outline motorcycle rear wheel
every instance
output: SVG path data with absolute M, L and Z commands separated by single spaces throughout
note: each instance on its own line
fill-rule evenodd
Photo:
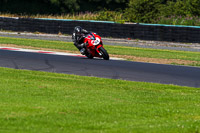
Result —
M 109 60 L 109 55 L 106 50 L 102 47 L 100 47 L 99 50 L 102 55 L 103 59 L 105 60 Z

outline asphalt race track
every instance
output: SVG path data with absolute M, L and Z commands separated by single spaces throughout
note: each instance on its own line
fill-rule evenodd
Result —
M 89 59 L 82 57 L 65 56 L 59 55 L 44 54 L 14 51 L 4 50 L 0 50 L 0 66 L 5 67 L 19 69 L 24 69 L 42 71 L 54 72 L 59 73 L 72 74 L 88 76 L 93 76 L 106 78 L 119 79 L 134 81 L 141 81 L 158 83 L 179 85 L 183 86 L 200 87 L 200 68 L 194 67 L 177 66 L 171 65 L 165 65 L 149 63 L 145 63 L 125 61 L 111 60 L 108 61 L 100 59 Z

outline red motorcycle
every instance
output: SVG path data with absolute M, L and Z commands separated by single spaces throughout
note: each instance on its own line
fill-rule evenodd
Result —
M 87 34 L 85 38 L 84 37 L 84 42 L 86 45 L 86 50 L 85 54 L 88 58 L 92 59 L 93 57 L 97 57 L 102 58 L 106 60 L 109 60 L 109 55 L 103 46 L 103 43 L 100 36 L 92 32 L 88 34 Z

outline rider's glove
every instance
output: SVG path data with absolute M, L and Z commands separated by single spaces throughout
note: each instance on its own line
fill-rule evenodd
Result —
M 82 33 L 87 34 L 89 32 L 87 30 L 83 29 L 82 28 Z
M 81 46 L 83 49 L 85 47 L 85 43 L 82 43 Z

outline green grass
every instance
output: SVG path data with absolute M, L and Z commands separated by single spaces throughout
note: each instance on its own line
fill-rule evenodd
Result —
M 154 58 L 159 59 L 176 59 L 193 61 L 197 61 L 197 63 L 192 64 L 188 64 L 194 66 L 199 66 L 200 62 L 200 52 L 181 51 L 171 50 L 158 49 L 142 48 L 131 47 L 121 46 L 115 46 L 105 45 L 105 47 L 109 54 L 120 55 L 124 56 L 124 55 L 140 57 Z M 29 39 L 10 38 L 4 37 L 0 37 L 0 44 L 13 44 L 21 46 L 29 46 L 41 48 L 59 49 L 64 50 L 77 51 L 77 50 L 73 44 L 72 42 L 52 41 L 43 40 Z
M 186 51 L 168 50 L 160 49 L 142 48 L 133 47 L 115 46 L 106 46 L 106 48 L 109 52 L 113 54 L 126 55 L 141 57 L 155 58 L 164 59 L 178 59 L 194 61 L 200 61 L 200 52 L 192 52 Z
M 73 44 L 74 43 L 70 42 L 54 41 L 41 40 L 33 39 L 26 39 L 16 38 L 4 37 L 0 37 L 0 44 L 13 44 L 21 46 L 30 46 L 40 48 L 46 48 L 55 49 L 66 50 L 70 50 L 74 51 L 77 50 Z
M 171 85 L 165 85 L 150 83 L 136 82 L 90 77 L 85 77 L 70 75 L 51 73 L 12 69 L 4 68 L 0 68 L 0 132 L 6 133 L 21 132 L 86 132 L 84 133 L 93 132 L 160 132 L 200 132 L 200 94 L 200 88 L 183 87 Z

